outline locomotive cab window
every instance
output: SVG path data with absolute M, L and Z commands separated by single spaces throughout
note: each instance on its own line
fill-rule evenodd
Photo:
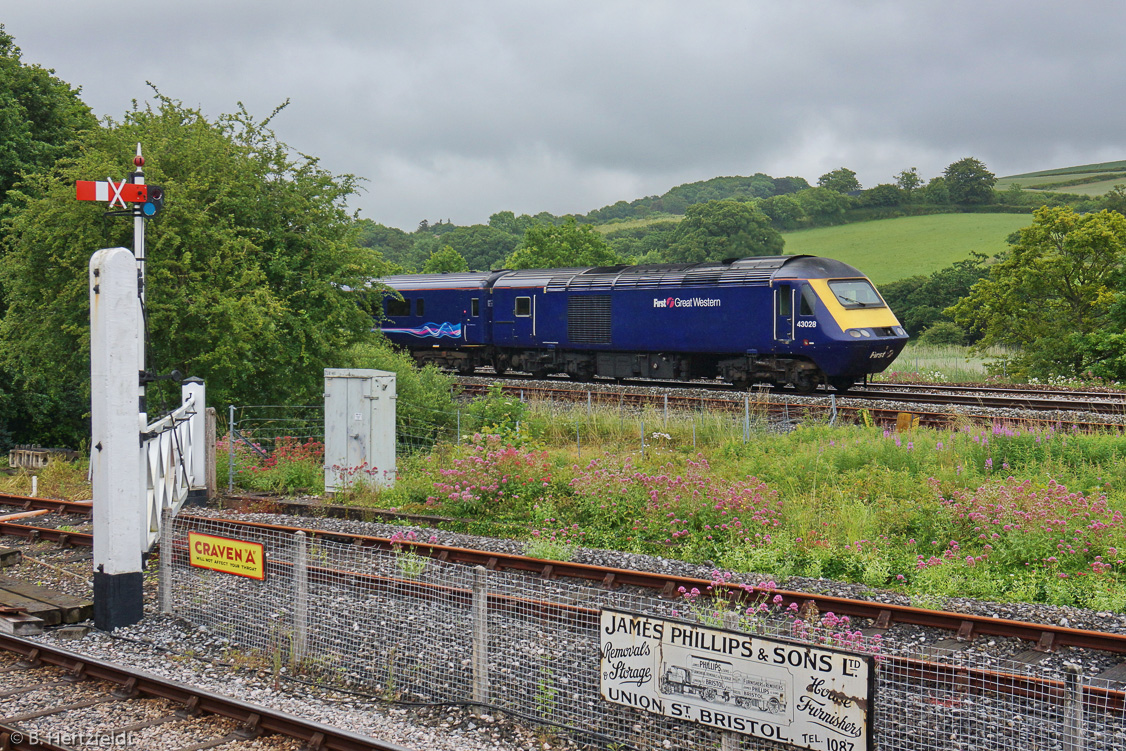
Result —
M 471 316 L 478 316 L 480 313 L 480 303 L 479 298 L 471 298 L 471 308 L 470 310 Z
M 520 317 L 531 317 L 531 297 L 515 297 L 515 316 Z
M 806 285 L 802 287 L 799 308 L 799 314 L 803 316 L 811 316 L 816 314 L 816 295 L 811 286 Z
M 391 317 L 406 316 L 410 316 L 410 303 L 409 299 L 403 299 L 387 298 L 386 303 L 386 314 Z
M 419 317 L 424 316 L 424 298 L 417 298 L 415 306 L 415 315 Z
M 884 302 L 867 279 L 829 280 L 828 285 L 840 304 L 847 308 L 858 308 L 885 307 Z

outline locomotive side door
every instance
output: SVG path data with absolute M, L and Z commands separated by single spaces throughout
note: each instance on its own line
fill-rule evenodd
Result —
M 795 338 L 794 331 L 795 324 L 794 313 L 794 286 L 789 283 L 781 283 L 775 288 L 774 297 L 774 338 L 776 342 L 788 345 Z

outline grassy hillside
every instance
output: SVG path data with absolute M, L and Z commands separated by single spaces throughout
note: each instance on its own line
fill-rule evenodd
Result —
M 606 234 L 622 230 L 632 230 L 650 226 L 651 225 L 667 223 L 674 224 L 678 223 L 682 220 L 682 216 L 667 214 L 662 214 L 656 216 L 638 219 L 626 220 L 616 219 L 606 223 L 594 225 L 594 229 L 601 234 Z
M 918 274 L 928 274 L 968 257 L 972 250 L 991 255 L 1006 248 L 1006 237 L 1015 230 L 1031 225 L 1031 216 L 1014 214 L 944 214 L 914 217 L 906 217 L 784 233 L 786 253 L 826 256 L 855 266 L 866 274 L 878 285 Z
M 1091 196 L 1103 195 L 1117 184 L 1126 184 L 1126 160 L 1053 169 L 1008 176 L 998 178 L 996 186 L 997 190 L 1004 190 L 1013 184 L 1019 184 L 1023 189 L 1070 193 Z

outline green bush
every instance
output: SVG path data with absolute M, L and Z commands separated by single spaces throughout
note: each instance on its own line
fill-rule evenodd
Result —
M 926 329 L 919 337 L 918 343 L 922 345 L 964 345 L 966 341 L 966 332 L 956 324 L 946 321 L 939 321 Z

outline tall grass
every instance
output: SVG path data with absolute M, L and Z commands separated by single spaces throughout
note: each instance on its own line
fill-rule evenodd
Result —
M 991 347 L 984 352 L 978 352 L 966 346 L 950 345 L 922 345 L 910 340 L 905 348 L 884 372 L 872 376 L 869 380 L 879 382 L 895 382 L 918 381 L 942 383 L 981 383 L 1003 381 L 1007 380 L 1003 365 L 1004 360 L 1009 351 L 1002 347 Z M 991 375 L 991 364 L 998 373 Z
M 16 495 L 30 496 L 32 488 L 32 476 L 37 478 L 37 496 L 68 500 L 89 500 L 92 496 L 92 488 L 88 481 L 89 465 L 87 461 L 72 462 L 52 459 L 42 468 L 33 470 L 21 469 L 12 475 L 0 475 L 0 492 Z
M 587 545 L 652 553 L 775 578 L 797 575 L 840 579 L 927 597 L 960 595 L 1118 608 L 1126 607 L 1126 586 L 1119 580 L 1126 543 L 1126 451 L 1117 435 L 1084 435 L 999 424 L 940 431 L 920 429 L 900 434 L 876 428 L 806 420 L 790 431 L 771 426 L 761 411 L 753 415 L 617 409 L 532 402 L 517 430 L 503 437 L 471 436 L 411 465 L 395 488 L 372 496 L 374 504 L 505 522 L 504 533 L 537 540 L 545 529 L 562 530 Z

